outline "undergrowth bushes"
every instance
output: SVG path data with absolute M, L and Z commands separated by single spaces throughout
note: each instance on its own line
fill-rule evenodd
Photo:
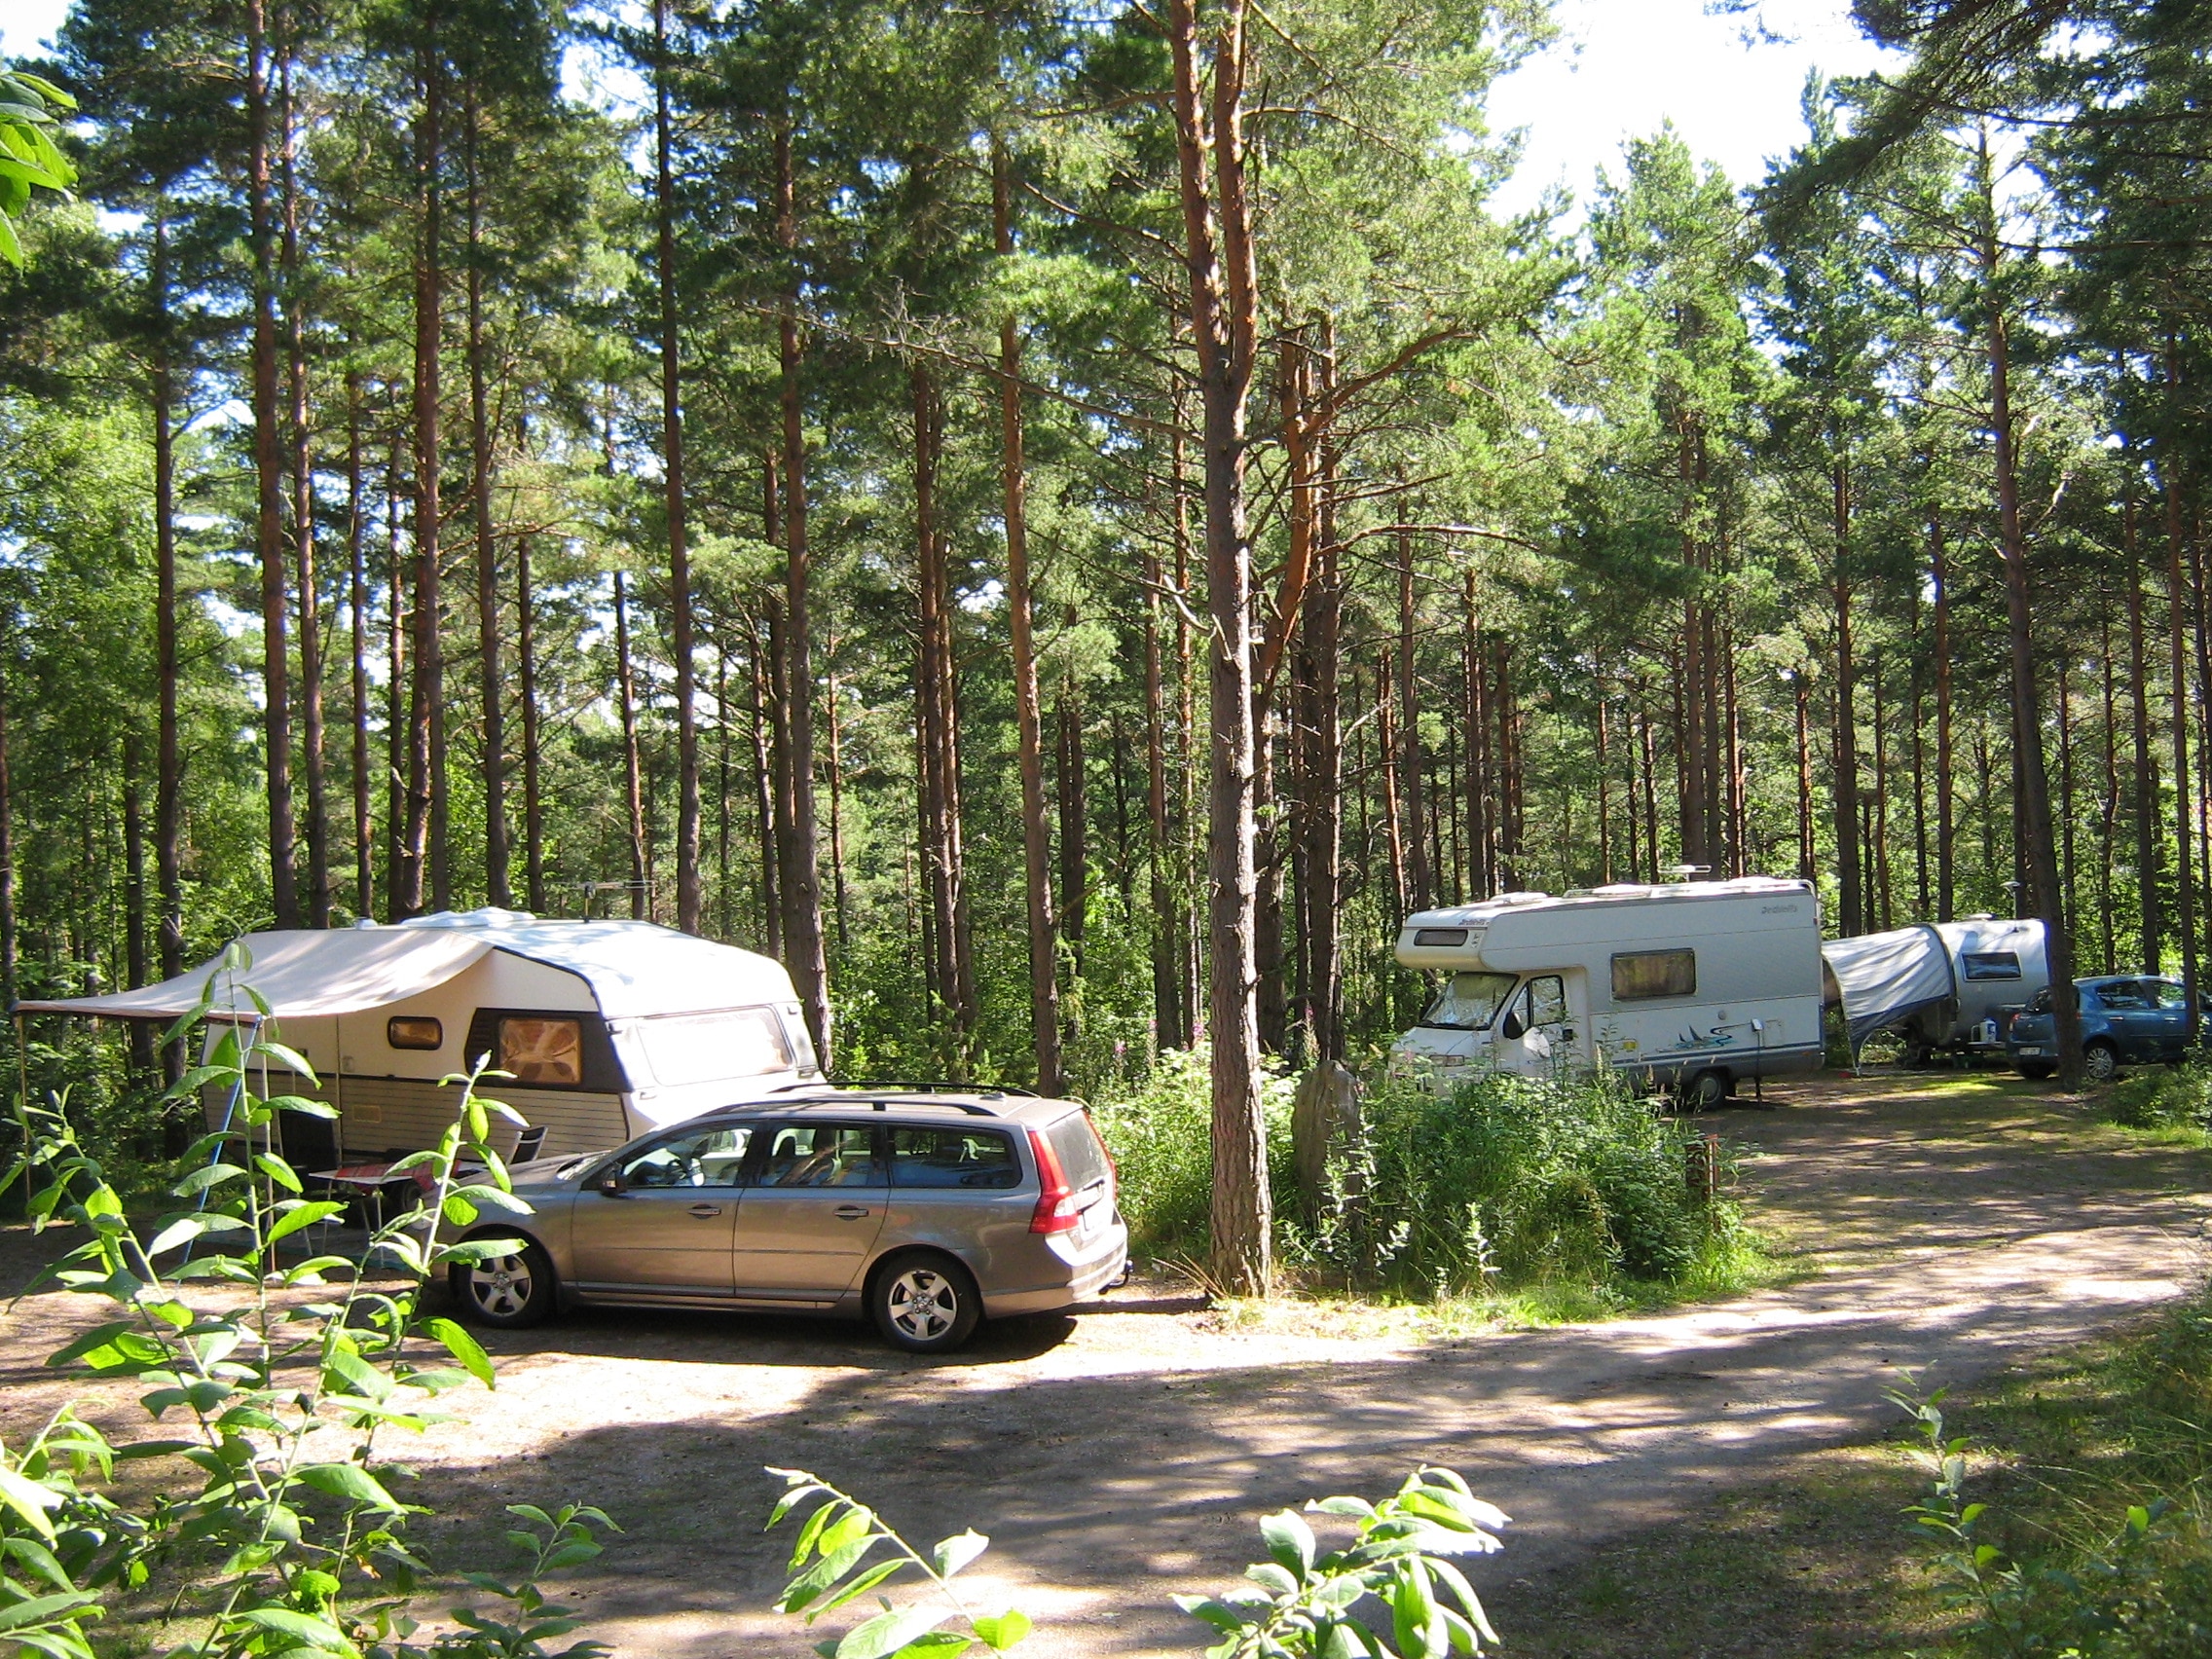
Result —
M 1492 1073 L 1439 1098 L 1403 1082 L 1385 1082 L 1367 1093 L 1358 1139 L 1332 1160 L 1326 1191 L 1303 1202 L 1290 1177 L 1290 1080 L 1271 1079 L 1265 1090 L 1280 1254 L 1293 1269 L 1346 1287 L 1431 1297 L 1468 1295 L 1546 1283 L 1600 1287 L 1639 1281 L 1694 1289 L 1724 1284 L 1749 1243 L 1735 1205 L 1708 1189 L 1704 1139 L 1695 1129 L 1666 1117 L 1617 1074 L 1540 1080 Z M 1211 1177 L 1205 1058 L 1201 1053 L 1164 1055 L 1142 1089 L 1099 1106 L 1096 1119 L 1121 1170 L 1124 1208 L 1140 1246 L 1158 1255 L 1203 1253 Z M 1730 1171 L 1723 1157 L 1712 1172 L 1724 1189 Z
M 2194 1058 L 2172 1067 L 2148 1067 L 2125 1078 L 2110 1090 L 2103 1107 L 2106 1117 L 2125 1126 L 2142 1128 L 2166 1127 L 2212 1129 L 2212 1063 Z

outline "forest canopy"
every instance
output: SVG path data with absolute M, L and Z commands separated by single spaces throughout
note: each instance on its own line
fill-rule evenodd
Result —
M 36 72 L 78 103 L 56 134 L 78 175 L 74 199 L 2 203 L 31 257 L 0 289 L 0 962 L 11 1001 L 165 977 L 242 932 L 480 905 L 653 918 L 779 956 L 837 1071 L 1097 1088 L 1203 1040 L 1213 1064 L 1217 1250 L 1265 1277 L 1261 1065 L 1355 1057 L 1409 1019 L 1422 989 L 1388 957 L 1398 920 L 1434 903 L 1701 871 L 1806 875 L 1843 934 L 1988 910 L 2052 921 L 2055 968 L 2195 968 L 2212 851 L 2212 628 L 2204 594 L 2208 7 L 2170 0 L 1859 0 L 1861 25 L 1909 55 L 1891 78 L 1807 86 L 1805 144 L 1764 179 L 1728 179 L 1666 129 L 1631 143 L 1583 206 L 1498 212 L 1516 143 L 1485 117 L 1488 89 L 1551 32 L 1539 0 L 1388 8 L 1348 0 L 947 8 L 833 0 L 79 0 Z

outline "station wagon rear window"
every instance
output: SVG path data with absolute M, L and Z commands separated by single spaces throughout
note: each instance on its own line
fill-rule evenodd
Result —
M 2019 979 L 2022 976 L 2016 952 L 1966 952 L 1961 957 L 1964 978 L 1969 981 L 1984 981 Z
M 767 1007 L 708 1014 L 654 1017 L 641 1021 L 638 1027 L 655 1080 L 664 1087 L 679 1087 L 728 1078 L 756 1076 L 791 1069 L 793 1057 L 781 1019 Z
M 1055 1121 L 1045 1132 L 1072 1190 L 1080 1193 L 1108 1180 L 1112 1172 L 1107 1153 L 1088 1113 L 1077 1112 Z
M 1695 952 L 1688 948 L 1613 954 L 1610 960 L 1612 995 L 1617 1002 L 1695 995 L 1697 987 Z
M 1018 1185 L 1022 1174 L 1010 1136 L 1001 1131 L 964 1128 L 897 1127 L 892 1130 L 892 1186 L 902 1188 L 949 1189 L 1009 1189 Z

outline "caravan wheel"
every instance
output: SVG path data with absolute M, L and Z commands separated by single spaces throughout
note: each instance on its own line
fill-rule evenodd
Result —
M 472 1323 L 500 1328 L 522 1328 L 540 1324 L 553 1312 L 556 1294 L 555 1274 L 549 1256 L 537 1242 L 528 1240 L 520 1253 L 472 1263 L 456 1263 L 450 1271 L 450 1286 L 465 1317 Z

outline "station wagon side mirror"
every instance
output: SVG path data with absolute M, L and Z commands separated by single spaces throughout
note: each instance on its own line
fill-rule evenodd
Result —
M 594 1183 L 595 1189 L 605 1197 L 620 1197 L 626 1189 L 626 1184 L 618 1171 L 610 1169 L 602 1174 Z
M 1525 1036 L 1527 1027 L 1519 1009 L 1509 1011 L 1504 1014 L 1500 1026 L 1502 1036 L 1507 1040 L 1518 1040 Z

